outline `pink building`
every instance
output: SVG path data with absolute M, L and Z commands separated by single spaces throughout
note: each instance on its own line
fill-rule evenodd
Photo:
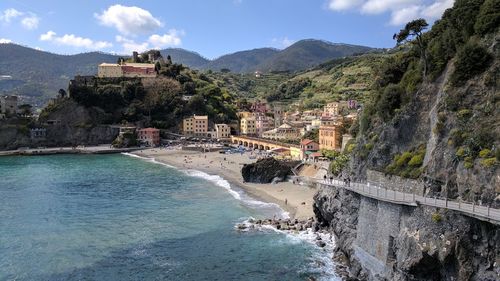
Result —
M 155 147 L 160 145 L 160 130 L 155 128 L 142 128 L 144 129 L 140 129 L 137 131 L 138 135 L 138 140 L 142 143 L 144 143 L 148 145 L 148 146 Z
M 300 142 L 301 158 L 302 159 L 308 158 L 308 155 L 312 154 L 313 152 L 317 152 L 319 149 L 319 144 L 316 142 L 312 140 L 306 139 L 304 139 Z

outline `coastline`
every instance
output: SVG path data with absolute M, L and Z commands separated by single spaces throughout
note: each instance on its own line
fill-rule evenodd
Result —
M 313 199 L 316 190 L 307 186 L 294 184 L 290 182 L 283 182 L 275 184 L 260 184 L 244 182 L 241 173 L 241 167 L 245 164 L 257 161 L 248 157 L 248 152 L 242 155 L 238 154 L 221 154 L 217 152 L 211 152 L 203 153 L 194 151 L 155 149 L 144 149 L 129 153 L 137 156 L 151 159 L 180 169 L 193 170 L 197 170 L 210 175 L 216 175 L 221 177 L 232 185 L 242 189 L 246 193 L 253 198 L 264 202 L 277 204 L 282 209 L 287 212 L 292 219 L 307 219 L 315 216 L 312 209 Z
M 24 149 L 10 150 L 0 151 L 0 156 L 14 156 L 18 155 L 25 156 L 51 155 L 62 154 L 109 154 L 131 152 L 142 149 L 137 147 L 133 148 L 113 148 L 109 145 L 91 146 L 79 146 L 75 148 L 71 147 L 59 147 L 37 148 Z

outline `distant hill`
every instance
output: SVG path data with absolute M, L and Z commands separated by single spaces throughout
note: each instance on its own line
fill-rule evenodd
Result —
M 216 71 L 218 71 L 224 68 L 229 69 L 233 72 L 240 73 L 249 73 L 254 71 L 259 70 L 259 66 L 269 60 L 274 58 L 280 51 L 276 49 L 268 48 L 260 48 L 251 50 L 238 52 L 222 56 L 210 62 L 203 67 L 203 69 L 210 69 Z
M 211 61 L 194 52 L 190 51 L 179 48 L 168 48 L 160 51 L 163 57 L 170 55 L 174 63 L 180 63 L 189 66 L 190 68 L 201 69 Z
M 308 39 L 299 41 L 276 54 L 275 56 L 268 60 L 263 62 L 257 66 L 262 71 L 297 71 L 306 69 L 332 59 L 350 56 L 357 54 L 366 53 L 374 50 L 373 48 L 362 46 L 343 44 L 336 44 L 319 40 Z
M 50 98 L 54 97 L 59 89 L 66 89 L 71 78 L 76 75 L 93 75 L 97 73 L 97 64 L 104 62 L 114 63 L 121 56 L 97 52 L 92 52 L 73 55 L 59 55 L 14 44 L 0 44 L 0 92 L 23 96 L 23 101 L 36 106 L 43 106 Z M 294 72 L 306 69 L 332 59 L 375 50 L 368 47 L 340 44 L 335 44 L 318 40 L 302 40 L 283 50 L 279 50 L 271 48 L 261 48 L 225 55 L 213 60 L 207 59 L 197 53 L 178 48 L 172 48 L 161 50 L 163 56 L 171 55 L 173 61 L 195 69 L 219 71 L 225 68 L 234 73 L 250 73 L 258 70 L 263 72 L 276 71 L 287 71 Z

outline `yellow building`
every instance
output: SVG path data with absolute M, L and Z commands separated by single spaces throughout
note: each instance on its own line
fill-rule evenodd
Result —
M 216 138 L 219 139 L 225 139 L 230 137 L 230 127 L 226 124 L 215 124 Z
M 301 160 L 301 149 L 298 147 L 290 146 L 290 155 L 293 159 L 300 160 Z
M 348 109 L 348 102 L 346 101 L 342 101 L 340 102 L 333 102 L 329 103 L 324 106 L 324 113 L 328 114 L 326 115 L 335 116 L 340 115 L 343 111 Z
M 321 126 L 319 129 L 319 148 L 321 149 L 332 150 L 337 150 L 337 151 L 341 149 L 342 141 L 342 137 L 340 133 L 340 127 L 338 126 Z
M 184 135 L 202 137 L 206 137 L 208 133 L 208 116 L 204 115 L 205 116 L 201 116 L 193 115 L 192 117 L 184 118 L 183 123 L 183 131 Z
M 240 133 L 244 135 L 256 135 L 257 131 L 256 124 L 256 119 L 253 117 L 249 117 L 245 118 L 242 118 L 240 122 Z
M 120 64 L 103 63 L 98 66 L 98 77 L 102 78 L 107 77 L 121 77 L 123 76 L 123 72 Z

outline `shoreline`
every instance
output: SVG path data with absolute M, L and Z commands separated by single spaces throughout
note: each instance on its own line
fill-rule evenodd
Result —
M 288 214 L 291 219 L 308 219 L 314 216 L 312 208 L 314 194 L 316 190 L 307 186 L 294 184 L 290 182 L 283 182 L 275 184 L 261 184 L 244 182 L 241 173 L 241 167 L 245 164 L 251 163 L 257 161 L 254 159 L 249 159 L 248 155 L 232 154 L 220 154 L 217 152 L 210 152 L 204 153 L 192 151 L 178 150 L 150 149 L 145 149 L 132 152 L 130 154 L 141 157 L 153 159 L 158 162 L 172 166 L 178 169 L 195 170 L 211 175 L 217 175 L 227 181 L 230 185 L 238 187 L 251 197 L 257 200 L 268 203 L 273 203 L 277 205 Z
M 98 146 L 80 146 L 75 148 L 71 147 L 58 147 L 36 148 L 24 149 L 10 150 L 0 151 L 0 156 L 34 156 L 51 155 L 74 154 L 111 154 L 124 153 L 129 152 L 129 153 L 142 149 L 137 147 L 131 148 L 111 148 L 110 145 L 102 145 Z

